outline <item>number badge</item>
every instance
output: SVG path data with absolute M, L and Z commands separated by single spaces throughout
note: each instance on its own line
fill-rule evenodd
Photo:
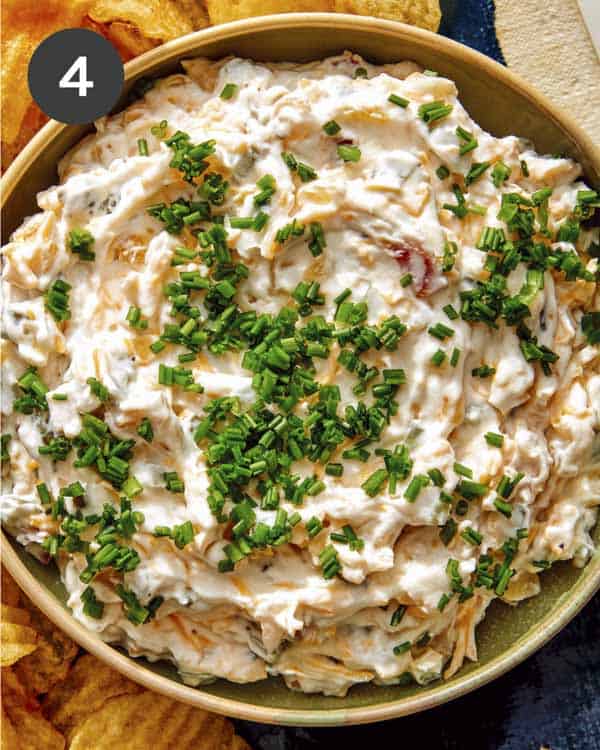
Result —
M 101 35 L 86 29 L 67 29 L 56 33 L 45 39 L 36 49 L 29 64 L 28 77 L 30 91 L 35 101 L 46 115 L 63 123 L 74 124 L 88 123 L 109 113 L 118 100 L 123 84 L 123 65 L 115 48 Z

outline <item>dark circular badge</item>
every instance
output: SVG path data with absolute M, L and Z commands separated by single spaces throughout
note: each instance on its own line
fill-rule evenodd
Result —
M 123 65 L 115 48 L 102 36 L 90 30 L 77 28 L 59 31 L 46 38 L 36 49 L 30 61 L 28 72 L 29 89 L 33 98 L 44 113 L 54 119 L 67 124 L 80 124 L 87 123 L 107 114 L 115 104 L 121 92 L 124 76 Z

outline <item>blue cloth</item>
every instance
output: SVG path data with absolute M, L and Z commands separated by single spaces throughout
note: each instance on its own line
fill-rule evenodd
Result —
M 439 31 L 444 35 L 473 48 L 504 64 L 505 62 L 503 55 L 496 36 L 495 27 L 495 8 L 492 0 L 441 0 L 442 20 Z
M 511 672 L 487 686 L 451 703 L 415 716 L 363 727 L 327 729 L 309 729 L 273 727 L 245 722 L 236 722 L 239 732 L 258 750 L 327 750 L 347 747 L 406 748 L 421 750 L 538 750 L 543 744 L 554 750 L 600 750 L 600 597 L 596 597 L 552 642 Z M 506 64 L 496 36 L 494 22 L 495 10 L 493 0 L 441 0 L 443 18 L 439 32 Z

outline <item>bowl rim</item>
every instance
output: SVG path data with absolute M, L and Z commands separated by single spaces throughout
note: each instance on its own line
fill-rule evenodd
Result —
M 261 706 L 232 698 L 223 698 L 183 684 L 145 668 L 101 639 L 97 634 L 83 626 L 25 566 L 2 529 L 0 535 L 0 559 L 17 583 L 30 598 L 53 622 L 82 647 L 126 676 L 147 688 L 171 698 L 207 710 L 237 718 L 270 724 L 323 727 L 377 722 L 426 710 L 466 694 L 506 673 L 544 645 L 575 616 L 600 588 L 600 550 L 596 551 L 585 572 L 568 592 L 526 633 L 509 648 L 472 672 L 451 682 L 441 682 L 425 692 L 377 704 L 348 708 L 343 707 L 331 709 L 296 709 Z M 430 47 L 435 39 L 435 46 L 465 64 L 478 67 L 510 88 L 526 96 L 542 114 L 551 119 L 577 142 L 600 175 L 600 151 L 570 115 L 559 110 L 550 100 L 513 72 L 484 55 L 459 43 L 429 31 L 397 22 L 366 16 L 332 13 L 287 13 L 246 19 L 204 29 L 166 43 L 143 54 L 125 65 L 125 82 L 138 78 L 152 66 L 193 55 L 199 46 L 272 29 L 285 30 L 296 28 L 358 29 L 389 37 L 405 39 Z M 18 185 L 30 162 L 50 142 L 69 126 L 51 120 L 30 141 L 7 169 L 0 183 L 2 209 Z

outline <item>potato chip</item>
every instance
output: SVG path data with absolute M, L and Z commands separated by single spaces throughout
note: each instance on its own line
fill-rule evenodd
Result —
M 25 609 L 8 605 L 2 604 L 0 606 L 0 622 L 24 625 L 29 625 L 31 621 L 30 613 Z
M 2 140 L 7 143 L 14 142 L 31 101 L 27 81 L 28 63 L 35 49 L 41 41 L 55 31 L 79 25 L 92 0 L 45 0 L 41 3 L 37 0 L 2 0 L 2 40 L 1 47 L 2 61 L 0 83 L 1 91 Z
M 0 711 L 0 747 L 4 750 L 20 750 L 21 746 L 19 741 L 17 732 L 14 726 L 5 712 L 3 708 Z
M 44 614 L 28 601 L 23 602 L 31 615 L 31 626 L 39 635 L 37 649 L 27 656 L 21 659 L 14 668 L 20 680 L 31 690 L 36 693 L 46 693 L 54 685 L 65 678 L 69 671 L 72 662 L 79 650 L 77 645 L 57 628 L 53 624 Z
M 12 670 L 8 669 L 2 669 L 1 680 L 2 705 L 3 715 L 7 716 L 10 724 L 7 728 L 2 728 L 3 749 L 5 734 L 7 738 L 7 748 L 17 750 L 65 750 L 65 738 L 45 719 L 40 710 L 39 704 L 35 698 L 29 695 Z M 11 732 L 10 725 L 16 729 L 18 733 L 18 744 L 14 745 L 14 733 Z
M 71 735 L 70 750 L 113 750 L 116 746 L 124 750 L 172 750 L 196 750 L 200 747 L 204 750 L 247 750 L 248 746 L 243 740 L 235 735 L 232 724 L 223 717 L 177 702 L 160 695 L 146 691 L 136 695 L 126 695 L 110 699 L 97 711 L 76 727 Z
M 334 0 L 207 0 L 208 13 L 211 24 L 219 24 L 227 22 L 256 16 L 289 12 L 325 12 L 334 10 Z
M 101 708 L 107 700 L 120 695 L 138 693 L 142 691 L 141 687 L 91 655 L 85 654 L 77 660 L 65 680 L 52 688 L 43 701 L 43 711 L 45 716 L 68 738 L 72 729 Z
M 103 23 L 123 22 L 136 27 L 144 37 L 164 41 L 189 33 L 194 30 L 194 26 L 183 10 L 174 3 L 163 0 L 118 0 L 96 0 L 89 12 L 89 16 L 95 21 Z
M 1 572 L 1 589 L 0 591 L 2 603 L 14 607 L 18 607 L 20 602 L 21 593 L 19 588 L 14 580 L 10 575 L 6 569 L 2 565 Z
M 334 11 L 339 12 L 372 16 L 406 23 L 434 31 L 438 30 L 441 18 L 439 0 L 334 0 Z
M 34 629 L 23 625 L 6 622 L 0 623 L 0 666 L 5 667 L 10 666 L 35 651 L 37 647 L 38 635 Z

